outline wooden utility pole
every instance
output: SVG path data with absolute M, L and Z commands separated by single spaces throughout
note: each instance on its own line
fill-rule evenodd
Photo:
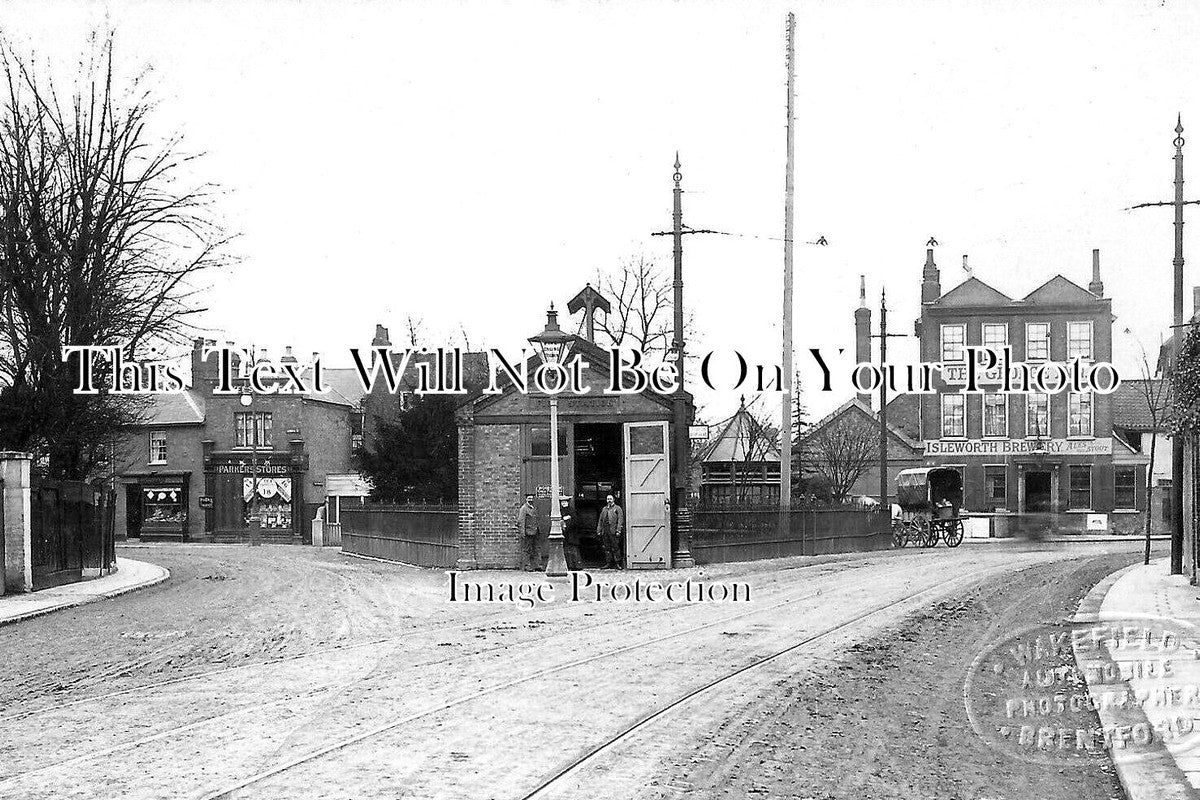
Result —
M 1177 367 L 1185 333 L 1184 327 L 1183 254 L 1183 206 L 1200 203 L 1200 201 L 1183 201 L 1183 157 L 1182 148 L 1185 143 L 1180 115 L 1177 120 L 1175 145 L 1175 196 L 1173 201 L 1145 203 L 1133 206 L 1134 209 L 1158 206 L 1174 206 L 1174 293 L 1172 367 Z M 1170 573 L 1183 574 L 1184 521 L 1183 516 L 1183 464 L 1184 456 L 1183 437 L 1175 434 L 1172 438 L 1172 472 Z
M 881 289 L 880 318 L 880 361 L 882 377 L 880 384 L 880 408 L 879 412 L 880 426 L 879 460 L 880 482 L 880 508 L 889 508 L 888 500 L 889 490 L 888 474 L 887 383 L 887 322 L 886 289 Z
M 791 506 L 792 456 L 792 422 L 793 400 L 792 392 L 793 360 L 793 231 L 794 167 L 794 48 L 795 16 L 789 12 L 787 16 L 786 45 L 787 81 L 786 159 L 784 225 L 784 264 L 782 314 L 782 373 L 783 391 L 781 417 L 781 472 L 780 505 L 784 510 Z
M 908 334 L 888 334 L 887 327 L 886 289 L 882 287 L 880 306 L 880 333 L 876 336 L 880 341 L 880 361 L 881 379 L 879 389 L 880 395 L 879 426 L 879 484 L 881 508 L 889 511 L 890 520 L 888 464 L 887 382 L 887 342 L 889 338 L 902 338 Z

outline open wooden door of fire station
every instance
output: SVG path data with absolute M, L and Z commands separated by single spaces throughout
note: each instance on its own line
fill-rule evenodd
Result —
M 670 497 L 669 440 L 667 422 L 646 422 L 624 424 L 625 482 L 625 545 L 626 565 L 631 568 L 670 567 L 671 543 L 669 505 Z

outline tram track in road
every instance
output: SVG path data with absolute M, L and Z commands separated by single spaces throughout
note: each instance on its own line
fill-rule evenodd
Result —
M 244 706 L 130 740 L 121 742 L 70 758 L 43 765 L 0 779 L 0 789 L 27 778 L 134 749 L 189 733 L 255 712 L 302 702 L 308 699 L 342 692 L 377 671 L 384 660 L 394 654 L 404 639 L 417 634 L 430 636 L 451 631 L 461 632 L 464 626 L 459 622 L 421 628 L 399 636 L 297 654 L 270 661 L 239 665 L 201 673 L 147 686 L 134 687 L 105 695 L 93 696 L 46 708 L 13 714 L 0 718 L 0 722 L 12 722 L 86 703 L 95 703 L 145 690 L 174 685 L 254 667 L 269 666 L 300 659 L 371 647 L 395 645 L 376 660 L 374 666 L 354 681 L 301 691 L 289 696 Z M 485 694 L 609 655 L 651 645 L 658 642 L 814 598 L 831 590 L 826 588 L 784 597 L 777 602 L 748 610 L 649 641 L 638 643 L 555 669 L 546 670 L 479 693 Z M 581 634 L 580 629 L 567 629 L 530 637 L 519 642 L 501 643 L 471 651 L 471 657 L 518 648 L 537 647 L 553 640 Z M 412 668 L 433 667 L 454 661 L 468 654 L 456 653 L 441 658 L 413 663 Z M 646 615 L 696 608 L 687 604 L 673 604 L 643 611 Z M 626 625 L 626 619 L 616 618 L 588 628 L 587 632 Z M 835 588 L 842 590 L 851 590 L 871 585 L 873 578 Z M 404 723 L 460 704 L 453 702 L 444 707 L 419 713 Z M 839 564 L 843 568 L 853 565 L 870 566 L 870 560 Z M 302 725 L 295 726 L 288 736 L 293 736 Z M 771 582 L 772 586 L 783 584 L 782 578 Z M 503 618 L 502 611 L 488 616 L 498 618 Z M 473 630 L 485 630 L 474 625 Z M 476 694 L 462 700 L 474 699 Z
M 543 779 L 531 790 L 520 796 L 517 800 L 532 800 L 542 796 L 587 764 L 639 731 L 711 690 L 729 683 L 769 663 L 851 627 L 902 604 L 907 604 L 922 596 L 934 594 L 951 584 L 960 582 L 968 585 L 985 579 L 989 575 L 999 572 L 1004 568 L 991 568 L 964 576 L 953 577 L 884 605 L 867 611 L 766 655 L 692 690 L 634 721 L 601 743 L 588 749 L 555 772 Z
M 464 627 L 462 620 L 449 623 L 413 628 L 397 635 L 340 644 L 272 658 L 219 667 L 164 680 L 86 696 L 63 702 L 0 714 L 0 724 L 30 719 L 85 704 L 97 703 L 216 677 L 244 670 L 271 666 L 374 647 L 384 646 L 415 637 L 462 631 Z M 174 643 L 149 654 L 138 661 L 108 669 L 109 676 L 140 670 L 156 661 L 181 655 L 178 644 Z M 867 559 L 858 558 L 846 561 L 789 565 L 772 571 L 777 574 L 785 574 L 793 571 L 825 567 L 832 563 L 843 569 L 855 569 L 870 566 L 873 562 Z M 474 627 L 478 630 L 483 622 L 505 619 L 505 609 L 498 608 L 486 613 L 488 619 L 481 622 L 476 619 Z M 480 655 L 513 646 L 514 643 L 503 643 L 471 652 Z M 541 636 L 533 637 L 526 642 L 541 642 L 571 632 L 561 631 Z M 648 613 L 657 613 L 687 608 L 686 605 L 665 605 Z M 413 666 L 426 666 L 444 662 L 449 658 L 419 663 Z M 783 582 L 781 578 L 777 578 L 769 584 L 773 586 Z M 913 557 L 920 557 L 924 553 L 914 553 Z M 727 577 L 736 578 L 738 573 Z
M 410 724 L 514 687 L 701 631 L 720 626 L 824 594 L 832 590 L 820 590 L 802 594 L 771 605 L 749 610 L 678 631 L 587 656 L 486 687 L 438 705 L 336 740 L 270 768 L 199 795 L 198 800 L 225 800 L 241 790 L 368 740 L 386 735 Z M 803 639 L 727 674 L 648 714 L 600 745 L 589 750 L 566 767 L 545 780 L 524 797 L 535 797 L 597 755 L 610 749 L 615 744 L 698 695 L 782 656 L 837 633 L 894 607 L 934 593 L 953 583 L 971 584 L 1009 569 L 1009 565 L 1001 564 L 954 577 L 905 595 Z M 850 591 L 878 584 L 878 578 L 870 579 L 835 587 L 836 591 Z

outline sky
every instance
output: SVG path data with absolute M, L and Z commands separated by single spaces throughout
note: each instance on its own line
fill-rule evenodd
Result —
M 871 306 L 887 288 L 890 330 L 912 331 L 927 240 L 934 236 L 944 291 L 967 277 L 960 265 L 966 253 L 976 277 L 1017 298 L 1059 273 L 1086 287 L 1094 248 L 1100 248 L 1105 293 L 1113 298 L 1116 363 L 1127 376 L 1137 373 L 1141 345 L 1153 353 L 1171 320 L 1173 238 L 1171 209 L 1124 210 L 1137 203 L 1171 199 L 1176 114 L 1200 146 L 1200 6 L 1181 2 L 849 2 L 795 3 L 385 2 L 0 2 L 0 31 L 16 48 L 33 53 L 55 74 L 70 75 L 93 30 L 114 30 L 120 75 L 150 68 L 161 132 L 182 132 L 199 178 L 224 188 L 218 204 L 240 262 L 212 280 L 201 319 L 213 338 L 324 353 L 329 365 L 350 365 L 347 348 L 368 345 L 376 323 L 388 325 L 397 344 L 408 315 L 422 319 L 429 342 L 451 345 L 464 329 L 472 345 L 517 349 L 542 328 L 550 301 L 561 307 L 590 279 L 639 254 L 671 267 L 671 238 L 649 235 L 670 228 L 673 161 L 681 155 L 686 225 L 734 234 L 685 237 L 685 306 L 696 322 L 690 351 L 742 352 L 753 363 L 779 363 L 786 112 L 784 16 L 797 15 L 795 339 L 797 350 L 853 348 L 852 314 L 864 274 Z M 848 357 L 838 365 L 838 392 L 821 394 L 815 361 L 798 356 L 807 406 L 816 417 L 851 397 Z M 696 391 L 703 415 L 713 422 L 735 409 L 742 390 Z M 889 360 L 916 362 L 915 339 L 891 341 Z M 1186 247 L 1200 259 L 1199 224 L 1185 227 Z M 1185 146 L 1188 168 L 1200 176 L 1200 148 Z M 1187 307 L 1198 275 L 1192 262 L 1185 271 Z

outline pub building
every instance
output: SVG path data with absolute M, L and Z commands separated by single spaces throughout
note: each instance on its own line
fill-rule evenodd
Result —
M 1012 363 L 1064 364 L 1078 357 L 1084 365 L 1111 361 L 1113 348 L 1111 299 L 1105 298 L 1098 251 L 1092 251 L 1092 279 L 1086 289 L 1058 274 L 1021 299 L 1013 299 L 973 276 L 943 295 L 932 249 L 928 249 L 921 282 L 921 313 L 916 325 L 921 362 L 946 365 L 934 378 L 935 393 L 902 393 L 888 401 L 888 485 L 893 493 L 899 470 L 924 466 L 946 466 L 962 472 L 965 509 L 975 516 L 989 517 L 994 535 L 1017 531 L 1027 524 L 1045 528 L 1047 521 L 1063 533 L 1091 529 L 1132 534 L 1144 524 L 1149 443 L 1156 434 L 1137 383 L 1122 383 L 1114 393 L 1001 394 L 999 368 L 983 374 L 978 393 L 964 393 L 967 347 L 1012 348 Z M 802 445 L 829 426 L 864 423 L 879 429 L 879 413 L 872 408 L 873 395 L 861 393 L 815 424 L 802 436 Z M 871 316 L 863 285 L 854 315 L 857 363 L 872 362 Z M 851 495 L 878 497 L 878 469 L 873 459 L 852 485 Z M 1165 457 L 1160 446 L 1155 472 L 1161 473 Z M 1161 514 L 1154 513 L 1151 525 L 1162 526 Z
M 932 249 L 928 249 L 921 284 L 921 313 L 916 325 L 922 362 L 940 362 L 944 369 L 935 379 L 936 394 L 906 395 L 904 403 L 914 408 L 926 465 L 953 467 L 963 472 L 964 506 L 970 511 L 1027 514 L 1054 514 L 1061 528 L 1134 529 L 1139 523 L 1138 509 L 1144 505 L 1145 461 L 1126 441 L 1114 438 L 1113 395 L 1091 392 L 1004 394 L 996 391 L 1000 382 L 998 369 L 981 382 L 982 393 L 960 393 L 966 378 L 966 347 L 1012 348 L 1012 362 L 1067 364 L 1078 357 L 1084 364 L 1112 361 L 1112 302 L 1104 294 L 1098 249 L 1092 252 L 1092 278 L 1086 289 L 1058 274 L 1020 299 L 1013 299 L 973 276 L 943 295 Z
M 191 354 L 191 386 L 181 393 L 153 395 L 144 422 L 123 430 L 115 457 L 124 466 L 117 470 L 116 532 L 118 537 L 166 541 L 241 541 L 247 538 L 250 516 L 259 517 L 264 541 L 308 542 L 315 512 L 326 500 L 326 477 L 351 473 L 351 446 L 362 433 L 361 389 L 354 369 L 322 369 L 329 392 L 322 394 L 216 394 L 217 354 L 203 361 L 202 348 L 215 345 L 212 340 L 196 339 Z M 235 357 L 235 388 L 247 388 L 247 367 Z M 297 362 L 289 347 L 280 363 Z

